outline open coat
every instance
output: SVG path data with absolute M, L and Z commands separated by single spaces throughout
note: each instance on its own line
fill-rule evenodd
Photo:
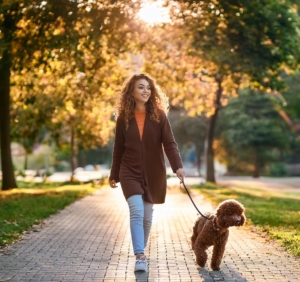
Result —
M 166 169 L 163 151 L 164 150 L 174 173 L 179 168 L 183 167 L 178 147 L 176 143 L 166 114 L 160 109 L 160 122 L 158 123 L 150 119 L 150 115 L 146 113 L 143 135 L 141 140 L 137 124 L 135 118 L 130 119 L 127 131 L 124 118 L 120 115 L 117 120 L 113 157 L 111 172 L 109 179 L 121 183 L 123 193 L 126 199 L 133 195 L 142 194 L 145 201 L 156 204 L 164 203 L 166 194 Z

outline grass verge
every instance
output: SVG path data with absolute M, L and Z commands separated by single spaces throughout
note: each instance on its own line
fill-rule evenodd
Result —
M 224 200 L 231 198 L 240 201 L 245 206 L 247 219 L 255 225 L 258 229 L 266 232 L 273 238 L 280 242 L 290 254 L 300 257 L 300 193 L 293 193 L 278 191 L 269 191 L 257 189 L 256 188 L 224 187 L 208 183 L 204 185 L 195 185 L 191 188 L 195 188 L 203 194 L 205 198 L 215 204 L 217 204 Z
M 43 188 L 38 187 L 30 188 L 22 188 L 12 189 L 8 191 L 0 191 L 0 247 L 10 244 L 21 236 L 21 234 L 27 230 L 35 224 L 37 224 L 42 220 L 62 209 L 76 200 L 94 192 L 97 189 L 90 184 L 84 185 L 67 185 L 56 187 L 42 186 Z

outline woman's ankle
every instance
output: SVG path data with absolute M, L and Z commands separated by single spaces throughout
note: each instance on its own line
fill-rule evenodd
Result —
M 141 260 L 145 260 L 146 258 L 144 254 L 145 253 L 137 253 L 139 254 L 135 254 L 137 261 L 138 259 Z

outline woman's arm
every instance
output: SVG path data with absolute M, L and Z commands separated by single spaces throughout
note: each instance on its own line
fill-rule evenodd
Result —
M 162 138 L 163 147 L 172 168 L 173 172 L 177 174 L 178 177 L 182 182 L 185 175 L 185 173 L 183 169 L 182 170 L 183 166 L 182 161 L 180 155 L 177 144 L 174 138 L 172 130 L 168 119 L 165 114 L 164 115 L 163 113 L 161 122 Z

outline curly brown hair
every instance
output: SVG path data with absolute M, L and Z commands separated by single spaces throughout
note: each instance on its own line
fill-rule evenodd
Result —
M 155 82 L 153 78 L 148 75 L 142 73 L 140 74 L 136 74 L 126 79 L 124 83 L 121 91 L 118 98 L 116 106 L 116 118 L 121 115 L 124 116 L 126 128 L 127 129 L 129 124 L 129 120 L 133 118 L 134 116 L 135 101 L 132 95 L 134 88 L 135 82 L 141 79 L 146 79 L 150 86 L 151 94 L 149 100 L 145 103 L 147 113 L 150 115 L 150 119 L 155 121 L 158 123 L 160 122 L 159 109 L 163 110 L 167 115 L 168 111 L 169 105 L 169 100 L 167 96 L 163 93 Z

